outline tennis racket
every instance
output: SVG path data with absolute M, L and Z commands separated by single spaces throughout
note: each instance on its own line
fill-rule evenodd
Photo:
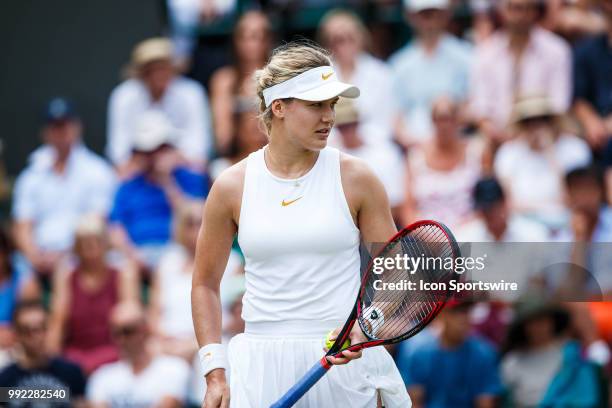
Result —
M 455 260 L 460 256 L 459 246 L 449 229 L 444 225 L 435 221 L 425 220 L 410 225 L 392 237 L 369 263 L 363 274 L 361 286 L 352 312 L 327 354 L 319 361 L 281 398 L 269 408 L 290 408 L 320 379 L 328 372 L 332 365 L 327 360 L 327 356 L 340 357 L 343 350 L 359 351 L 366 348 L 395 343 L 405 340 L 417 334 L 433 320 L 443 308 L 450 295 L 449 282 L 459 277 L 454 271 Z M 419 265 L 412 263 L 409 271 L 405 264 L 387 267 L 381 272 L 381 259 L 396 258 L 421 258 Z M 356 321 L 368 340 L 342 349 Z M 416 289 L 392 290 L 408 280 L 415 281 Z M 422 281 L 428 289 L 421 289 L 417 281 Z

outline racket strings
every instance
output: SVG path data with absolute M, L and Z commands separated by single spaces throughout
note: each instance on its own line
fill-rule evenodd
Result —
M 448 289 L 443 286 L 439 290 L 421 289 L 419 281 L 432 284 L 448 283 L 452 275 L 453 268 L 445 268 L 444 263 L 454 255 L 453 247 L 447 235 L 442 229 L 435 225 L 426 224 L 396 239 L 385 247 L 378 257 L 386 258 L 400 256 L 402 266 L 386 269 L 380 274 L 369 273 L 365 287 L 366 289 L 362 295 L 360 322 L 369 337 L 380 339 L 389 339 L 408 335 L 419 330 L 435 316 L 448 297 Z M 411 264 L 414 269 L 407 270 L 403 261 L 405 254 L 407 258 L 421 258 L 419 265 Z M 408 281 L 415 282 L 411 290 L 406 287 Z M 395 290 L 390 286 L 395 284 Z

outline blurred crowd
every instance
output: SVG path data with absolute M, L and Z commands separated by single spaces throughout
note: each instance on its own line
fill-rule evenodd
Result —
M 33 386 L 44 383 L 70 387 L 76 406 L 199 406 L 204 393 L 191 317 L 190 293 L 197 233 L 202 222 L 201 209 L 212 183 L 222 171 L 266 144 L 266 133 L 259 121 L 252 73 L 265 64 L 274 46 L 301 33 L 328 48 L 339 79 L 358 85 L 362 98 L 339 101 L 329 144 L 366 161 L 385 185 L 398 226 L 426 217 L 446 223 L 461 242 L 565 244 L 567 267 L 556 270 L 554 279 L 541 272 L 530 275 L 525 282 L 536 294 L 511 303 L 487 294 L 449 305 L 429 330 L 392 350 L 416 407 L 604 407 L 610 404 L 610 347 L 612 343 L 612 303 L 601 302 L 612 297 L 612 171 L 612 0 L 451 0 L 303 1 L 167 0 L 168 34 L 135 44 L 123 81 L 108 93 L 106 146 L 104 156 L 89 150 L 77 104 L 62 95 L 44 105 L 41 129 L 42 144 L 31 153 L 12 188 L 12 213 L 0 235 L 0 385 Z M 243 259 L 238 244 L 233 246 L 221 286 L 224 340 L 242 331 L 241 298 L 244 292 Z

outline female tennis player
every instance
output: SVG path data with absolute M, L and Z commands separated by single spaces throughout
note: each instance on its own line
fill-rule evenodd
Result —
M 320 358 L 324 338 L 329 331 L 340 328 L 350 313 L 360 285 L 359 241 L 385 242 L 396 232 L 384 187 L 364 163 L 325 145 L 335 118 L 334 107 L 339 97 L 356 98 L 360 93 L 356 87 L 338 81 L 326 51 L 310 43 L 290 43 L 275 50 L 268 64 L 255 74 L 261 114 L 269 139 L 268 145 L 222 173 L 213 185 L 204 209 L 204 222 L 198 240 L 192 291 L 192 313 L 207 385 L 204 408 L 267 408 L 287 391 Z M 396 366 L 385 348 L 379 347 L 357 352 L 345 351 L 343 357 L 329 358 L 331 364 L 346 365 L 333 370 L 311 389 L 295 406 L 316 408 L 335 407 L 376 407 L 378 390 L 386 407 L 410 407 L 410 401 Z M 221 312 L 219 286 L 235 233 L 245 257 L 246 292 L 243 299 L 244 333 L 232 338 L 227 353 L 221 343 Z M 363 341 L 363 335 L 356 324 L 351 336 L 351 343 Z

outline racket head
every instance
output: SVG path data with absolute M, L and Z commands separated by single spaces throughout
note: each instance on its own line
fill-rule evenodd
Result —
M 368 341 L 344 348 L 354 351 L 383 344 L 393 344 L 414 336 L 430 323 L 440 313 L 451 294 L 449 281 L 460 277 L 454 272 L 455 259 L 461 256 L 459 247 L 451 231 L 444 224 L 430 220 L 423 220 L 407 226 L 391 238 L 376 254 L 369 262 L 363 274 L 361 286 L 356 303 L 350 316 L 327 355 L 338 355 L 343 351 L 342 346 L 349 335 L 356 320 Z M 412 268 L 409 274 L 405 268 L 391 268 L 379 273 L 374 272 L 377 260 L 397 256 L 404 258 L 405 254 L 408 258 L 421 259 L 420 267 Z M 420 281 L 438 284 L 441 289 L 433 290 L 380 290 L 382 284 L 397 284 L 407 280 Z M 438 261 L 426 263 L 425 259 L 441 259 Z

